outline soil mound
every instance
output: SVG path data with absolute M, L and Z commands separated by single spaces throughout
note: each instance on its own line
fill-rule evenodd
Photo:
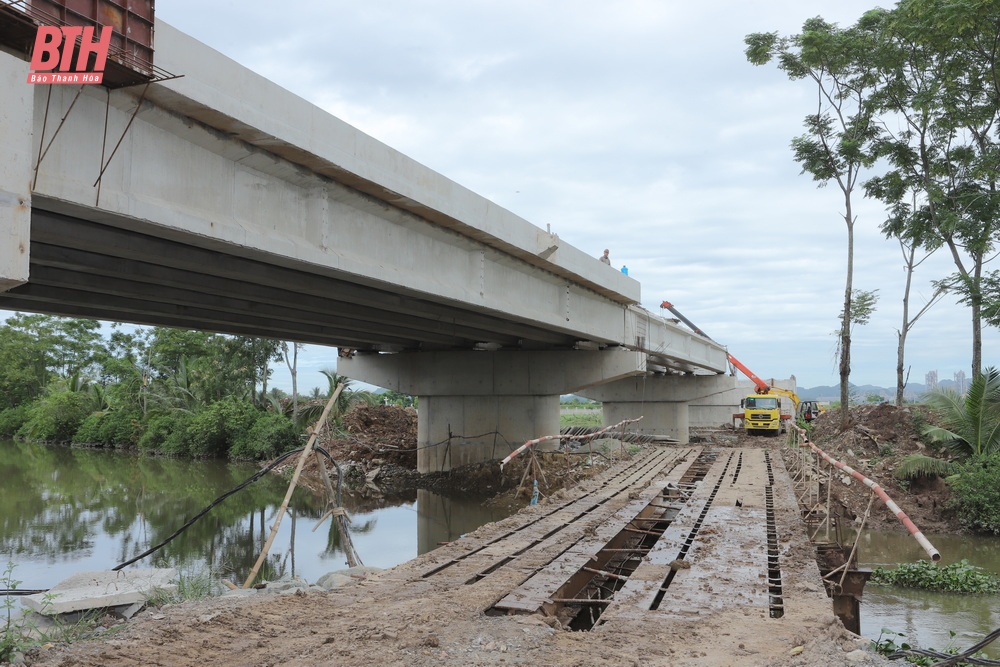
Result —
M 343 417 L 343 425 L 349 437 L 335 437 L 324 441 L 322 445 L 339 462 L 351 462 L 368 464 L 364 467 L 388 465 L 399 466 L 408 470 L 416 470 L 417 460 L 417 414 L 415 409 L 389 405 L 358 405 Z
M 961 532 L 955 516 L 944 508 L 951 493 L 941 478 L 932 478 L 909 482 L 896 479 L 895 470 L 903 458 L 914 453 L 927 453 L 925 444 L 920 440 L 920 429 L 931 415 L 919 406 L 902 406 L 884 403 L 851 406 L 848 427 L 842 428 L 839 410 L 829 410 L 814 421 L 810 438 L 818 448 L 878 483 L 923 532 Z M 866 509 L 871 491 L 867 486 L 845 474 L 836 475 L 832 493 L 849 519 L 859 521 Z M 878 529 L 905 531 L 901 523 L 883 503 L 876 499 L 867 526 Z

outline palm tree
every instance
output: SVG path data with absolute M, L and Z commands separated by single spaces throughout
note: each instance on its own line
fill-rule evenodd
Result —
M 964 400 L 955 392 L 949 389 L 932 392 L 925 397 L 925 402 L 938 413 L 941 426 L 929 426 L 922 432 L 933 441 L 941 444 L 960 458 L 977 457 L 1000 450 L 1000 370 L 990 366 L 974 378 Z
M 328 386 L 325 395 L 314 398 L 304 405 L 300 405 L 297 423 L 303 428 L 316 422 L 320 417 L 328 399 L 334 392 L 339 384 L 343 384 L 344 388 L 331 410 L 329 418 L 335 426 L 339 427 L 343 417 L 356 403 L 374 404 L 375 400 L 369 392 L 363 391 L 353 391 L 349 389 L 353 381 L 348 377 L 339 375 L 336 371 L 329 369 L 319 371 L 327 378 Z
M 951 389 L 936 390 L 925 395 L 924 402 L 936 412 L 940 425 L 929 425 L 921 432 L 933 442 L 941 445 L 959 461 L 979 457 L 1000 451 L 1000 370 L 990 366 L 974 378 L 964 398 Z M 911 455 L 902 461 L 896 472 L 898 477 L 910 478 L 922 475 L 947 474 L 955 472 L 955 466 L 950 462 L 923 455 Z

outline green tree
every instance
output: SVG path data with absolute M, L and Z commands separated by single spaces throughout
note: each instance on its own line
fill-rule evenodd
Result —
M 28 402 L 41 395 L 53 374 L 48 367 L 48 360 L 44 348 L 35 337 L 25 332 L 3 324 L 0 328 L 0 409 L 11 408 Z
M 925 396 L 924 401 L 931 408 L 937 412 L 940 426 L 931 425 L 924 429 L 924 434 L 934 442 L 939 443 L 960 458 L 976 457 L 1000 451 L 1000 371 L 990 366 L 973 379 L 964 398 L 952 390 L 944 389 L 931 392 Z
M 1000 453 L 994 453 L 971 460 L 958 466 L 958 473 L 951 481 L 952 496 L 948 506 L 955 511 L 961 524 L 967 529 L 1000 535 Z
M 843 29 L 818 17 L 806 21 L 800 34 L 781 38 L 777 33 L 756 33 L 745 37 L 747 59 L 754 65 L 763 65 L 777 59 L 777 66 L 793 80 L 807 80 L 814 84 L 817 94 L 817 111 L 805 118 L 806 133 L 792 140 L 794 159 L 822 186 L 835 182 L 843 199 L 842 217 L 847 228 L 847 260 L 844 296 L 838 347 L 841 402 L 841 423 L 846 426 L 850 416 L 848 388 L 851 365 L 851 324 L 853 320 L 853 302 L 854 232 L 856 220 L 853 197 L 862 172 L 875 163 L 874 146 L 880 132 L 875 120 L 875 106 L 872 99 L 878 81 L 871 73 L 877 35 L 861 25 Z
M 344 388 L 331 410 L 328 418 L 331 423 L 338 428 L 341 426 L 343 417 L 349 412 L 352 407 L 358 404 L 374 405 L 379 403 L 378 396 L 366 391 L 355 391 L 350 389 L 353 382 L 350 378 L 338 374 L 335 370 L 327 369 L 320 371 L 325 377 L 328 385 L 325 394 L 319 398 L 314 398 L 299 408 L 299 425 L 304 428 L 314 423 L 320 418 L 327 401 L 333 394 L 339 384 L 343 384 Z
M 957 272 L 939 282 L 940 286 L 957 293 L 961 301 L 970 307 L 972 324 L 972 375 L 979 375 L 982 363 L 982 322 L 984 265 L 992 256 L 1000 229 L 1000 198 L 996 195 L 1000 169 L 1000 145 L 997 141 L 997 120 L 1000 115 L 1000 73 L 995 62 L 1000 42 L 1000 10 L 995 3 L 978 0 L 901 0 L 893 11 L 874 10 L 863 18 L 879 35 L 877 68 L 880 86 L 876 101 L 887 122 L 876 152 L 891 167 L 884 176 L 872 179 L 865 190 L 889 205 L 889 217 L 884 228 L 900 238 L 913 238 L 930 250 L 942 245 L 949 250 Z
M 100 330 L 101 326 L 98 321 L 78 318 L 61 318 L 48 315 L 18 313 L 7 319 L 6 324 L 10 329 L 24 333 L 35 338 L 44 350 L 47 369 L 53 373 L 66 377 L 79 373 L 95 375 L 96 366 L 107 353 Z
M 406 407 L 416 407 L 416 397 L 393 390 L 389 390 L 379 394 L 379 397 L 385 405 L 396 405 Z
M 292 384 L 292 409 L 291 418 L 294 423 L 298 423 L 298 414 L 299 398 L 297 388 L 297 367 L 298 353 L 305 346 L 300 343 L 292 343 L 290 347 L 287 342 L 281 342 L 281 355 L 289 370 Z
M 910 315 L 910 298 L 913 275 L 917 267 L 933 254 L 934 249 L 927 250 L 918 259 L 918 251 L 923 245 L 919 239 L 914 237 L 912 231 L 898 234 L 886 233 L 891 237 L 895 235 L 900 247 L 904 262 L 904 268 L 906 276 L 902 300 L 902 323 L 897 332 L 896 394 L 895 401 L 896 406 L 902 407 L 904 400 L 904 392 L 907 378 L 904 374 L 905 360 L 905 347 L 908 334 L 922 316 L 943 297 L 945 291 L 941 288 L 936 288 L 931 296 L 914 316 Z

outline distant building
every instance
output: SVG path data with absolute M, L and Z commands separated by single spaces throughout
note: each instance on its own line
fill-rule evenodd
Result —
M 958 370 L 954 375 L 955 386 L 956 384 L 955 390 L 960 394 L 965 394 L 967 390 L 967 383 L 966 376 L 963 370 Z
M 932 370 L 927 373 L 925 377 L 925 382 L 927 391 L 932 391 L 938 389 L 938 374 L 936 370 Z

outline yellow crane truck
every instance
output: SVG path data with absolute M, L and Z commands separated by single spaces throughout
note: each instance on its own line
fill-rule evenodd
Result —
M 793 402 L 793 414 L 801 416 L 810 421 L 818 415 L 818 409 L 802 411 L 800 405 L 816 406 L 815 402 L 802 403 L 795 392 L 779 387 L 774 387 L 766 383 L 736 358 L 727 352 L 727 359 L 732 366 L 738 369 L 755 384 L 755 393 L 744 397 L 740 403 L 741 412 L 733 414 L 733 421 L 740 420 L 747 434 L 756 435 L 777 435 L 785 430 L 783 423 L 792 417 L 782 414 L 780 397 L 785 396 Z M 710 339 L 707 335 L 684 316 L 669 302 L 663 301 L 660 306 L 667 309 L 696 333 Z

